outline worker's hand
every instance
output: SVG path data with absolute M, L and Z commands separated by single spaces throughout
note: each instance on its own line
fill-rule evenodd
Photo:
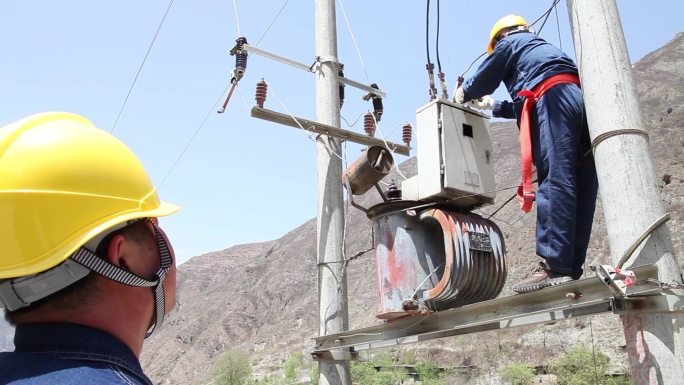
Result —
M 480 99 L 474 99 L 468 102 L 467 105 L 468 107 L 484 110 L 492 110 L 494 107 L 496 102 L 495 99 L 488 95 L 486 96 L 485 96 Z
M 454 102 L 458 104 L 463 104 L 464 102 L 464 90 L 462 86 L 459 86 L 456 90 L 454 94 Z

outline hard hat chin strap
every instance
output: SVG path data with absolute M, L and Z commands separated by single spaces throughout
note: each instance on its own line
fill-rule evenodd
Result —
M 67 287 L 88 275 L 92 271 L 107 278 L 128 286 L 139 287 L 149 287 L 153 289 L 154 297 L 154 323 L 147 332 L 145 338 L 149 337 L 157 327 L 163 323 L 165 311 L 164 281 L 173 261 L 168 244 L 155 223 L 153 223 L 154 234 L 160 259 L 160 267 L 155 276 L 154 280 L 149 280 L 112 264 L 83 246 L 62 263 L 49 270 L 31 276 L 0 281 L 0 304 L 11 311 L 26 307 L 32 303 L 42 299 Z
M 160 259 L 160 268 L 156 275 L 158 282 L 154 289 L 155 307 L 155 322 L 146 334 L 145 338 L 150 337 L 156 328 L 161 326 L 165 317 L 165 302 L 164 283 L 166 276 L 172 265 L 173 261 L 169 247 L 164 237 L 158 229 L 157 224 L 153 223 L 153 227 L 159 255 Z
M 156 224 L 153 223 L 154 233 L 160 259 L 160 268 L 157 272 L 154 280 L 148 280 L 133 273 L 112 264 L 101 258 L 89 250 L 84 248 L 80 249 L 69 258 L 93 271 L 107 278 L 128 286 L 139 287 L 149 287 L 153 288 L 155 307 L 154 306 L 155 317 L 155 321 L 146 334 L 145 338 L 149 337 L 157 327 L 163 323 L 165 312 L 165 299 L 163 283 L 170 268 L 173 262 L 169 248 L 164 238 L 158 229 Z

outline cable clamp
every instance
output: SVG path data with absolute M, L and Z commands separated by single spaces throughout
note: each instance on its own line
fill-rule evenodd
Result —
M 320 64 L 329 63 L 333 63 L 339 65 L 338 59 L 336 56 L 328 55 L 325 55 L 321 56 L 317 56 L 316 61 Z
M 599 279 L 604 283 L 617 298 L 624 299 L 627 297 L 627 288 L 632 286 L 637 282 L 637 278 L 634 272 L 630 270 L 621 269 L 610 265 L 600 265 L 596 266 L 591 266 L 591 268 Z

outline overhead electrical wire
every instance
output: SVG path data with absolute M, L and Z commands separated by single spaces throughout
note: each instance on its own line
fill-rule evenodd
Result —
M 438 66 L 438 69 L 439 73 L 442 73 L 442 69 L 441 64 L 439 50 L 440 25 L 440 0 L 437 0 L 437 14 L 436 35 L 436 58 Z
M 344 120 L 347 126 L 351 128 L 352 127 L 354 127 L 365 114 L 365 112 L 363 112 L 358 115 L 358 116 L 354 121 L 354 122 L 350 124 L 348 120 L 343 116 L 340 116 L 342 120 Z
M 364 62 L 353 32 L 343 5 L 343 1 L 342 0 L 338 0 L 340 7 L 351 37 L 353 43 L 358 55 L 363 70 L 365 74 L 367 80 L 369 80 L 369 76 Z
M 560 23 L 558 15 L 558 11 L 557 7 L 554 7 L 555 14 L 556 18 L 557 29 L 559 45 L 560 50 L 563 51 L 562 38 L 561 34 Z
M 175 168 L 176 168 L 181 159 L 201 130 L 205 124 L 212 112 L 215 111 L 216 107 L 222 99 L 223 93 L 224 95 L 228 88 L 227 86 L 219 95 L 211 110 L 207 113 L 199 126 L 195 130 L 193 134 L 184 148 L 180 153 L 175 161 L 167 173 L 164 177 L 159 185 L 158 190 L 162 187 Z
M 294 116 L 283 102 L 278 98 L 277 94 L 270 83 L 268 83 L 269 91 L 285 111 L 289 114 L 291 118 L 295 121 L 302 131 L 309 132 L 308 136 L 310 140 L 323 144 L 328 150 L 332 154 L 339 158 L 343 162 L 345 167 L 347 167 L 347 163 L 345 159 L 335 151 L 329 147 L 326 143 L 313 137 L 314 133 L 309 131 L 305 129 L 301 122 Z
M 286 0 L 277 13 L 272 21 L 267 28 L 263 33 L 256 43 L 256 47 L 259 47 L 260 44 L 263 39 L 277 20 L 284 9 L 289 2 L 289 0 Z
M 429 20 L 430 0 L 427 0 L 426 15 L 426 36 L 425 40 L 426 52 L 428 66 L 431 62 L 430 60 L 429 45 Z
M 233 3 L 234 13 L 236 21 L 237 33 L 238 37 L 241 36 L 242 36 L 240 32 L 240 26 L 238 12 L 236 1 L 237 0 L 233 0 Z
M 542 26 L 535 33 L 539 34 L 543 28 L 546 21 L 551 11 L 555 9 L 560 0 L 553 0 L 553 3 L 548 10 L 544 13 L 532 23 L 529 26 L 533 26 L 543 18 L 547 17 L 542 24 Z M 459 77 L 463 77 L 473 66 L 480 59 L 488 53 L 484 52 L 472 61 L 468 67 Z
M 114 123 L 110 131 L 111 134 L 116 127 L 124 109 L 141 72 L 144 66 L 153 46 L 154 45 L 162 27 L 171 8 L 175 0 L 170 0 L 158 27 L 150 44 L 139 67 L 132 83 L 129 89 L 122 105 L 118 113 Z
M 556 7 L 560 0 L 553 0 L 553 2 L 549 9 L 533 22 L 529 26 L 533 26 L 537 23 L 543 18 L 544 20 L 540 28 L 535 33 L 540 34 L 550 14 Z

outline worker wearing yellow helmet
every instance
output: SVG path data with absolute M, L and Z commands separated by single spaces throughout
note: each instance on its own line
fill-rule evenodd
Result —
M 534 33 L 525 19 L 517 15 L 508 15 L 498 20 L 491 30 L 487 47 L 488 55 L 475 74 L 456 90 L 454 101 L 475 108 L 492 110 L 493 116 L 517 120 L 520 130 L 522 182 L 517 197 L 525 213 L 531 209 L 533 202 L 537 203 L 536 254 L 542 259 L 526 278 L 512 287 L 515 292 L 524 293 L 567 282 L 581 277 L 591 231 L 598 185 L 577 67 L 566 54 Z M 496 101 L 490 96 L 503 81 L 512 101 Z M 539 191 L 534 191 L 532 176 L 533 162 L 536 167 Z
M 15 326 L 15 352 L 0 353 L 0 383 L 31 384 L 91 383 L 96 384 L 152 384 L 143 372 L 138 361 L 144 338 L 161 325 L 165 316 L 175 305 L 175 262 L 172 247 L 156 220 L 180 209 L 160 200 L 144 168 L 132 151 L 112 135 L 97 128 L 85 118 L 71 113 L 44 113 L 34 115 L 0 128 L 0 307 L 4 307 L 6 319 Z

